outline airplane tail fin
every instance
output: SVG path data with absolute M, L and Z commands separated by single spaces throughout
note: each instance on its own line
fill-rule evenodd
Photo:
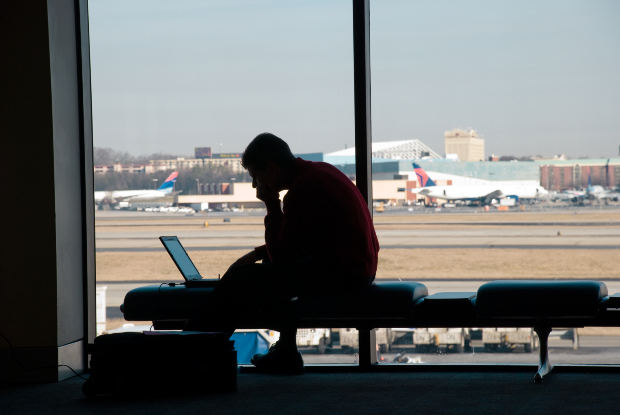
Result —
M 416 176 L 421 187 L 425 187 L 436 186 L 436 184 L 428 175 L 424 170 L 424 169 L 417 164 L 413 162 L 414 173 L 415 171 Z
M 173 190 L 178 174 L 177 170 L 176 172 L 171 173 L 158 189 L 158 190 L 163 191 L 166 193 L 171 193 Z

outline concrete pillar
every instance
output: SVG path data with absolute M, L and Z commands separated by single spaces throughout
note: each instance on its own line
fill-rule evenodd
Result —
M 85 344 L 95 336 L 94 224 L 91 115 L 90 110 L 90 83 L 86 0 L 33 0 L 26 2 L 9 2 L 0 18 L 0 29 L 9 49 L 2 70 L 5 71 L 0 125 L 5 153 L 3 158 L 5 183 L 0 209 L 5 241 L 0 268 L 0 381 L 17 382 L 29 381 L 36 382 L 56 381 L 72 374 L 65 364 L 78 371 L 85 367 Z

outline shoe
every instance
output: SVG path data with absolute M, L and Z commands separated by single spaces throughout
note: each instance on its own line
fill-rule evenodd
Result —
M 304 371 L 304 365 L 302 357 L 295 347 L 284 346 L 279 342 L 274 343 L 266 354 L 256 354 L 252 357 L 251 362 L 261 373 L 280 374 L 291 374 L 289 375 L 302 374 Z

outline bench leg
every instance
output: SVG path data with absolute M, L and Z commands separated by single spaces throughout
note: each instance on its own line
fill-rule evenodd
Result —
M 572 329 L 573 341 L 573 350 L 575 350 L 575 351 L 579 349 L 579 336 L 577 327 Z
M 364 369 L 368 369 L 377 363 L 376 342 L 375 329 L 358 329 L 359 337 L 359 364 L 360 368 Z
M 548 351 L 548 338 L 552 328 L 544 326 L 546 327 L 534 327 L 534 330 L 538 336 L 539 340 L 539 363 L 538 370 L 534 378 L 534 383 L 542 383 L 544 376 L 550 373 L 553 367 L 549 360 Z

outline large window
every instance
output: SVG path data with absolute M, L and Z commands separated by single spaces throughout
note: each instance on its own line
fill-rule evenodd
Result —
M 102 192 L 96 219 L 97 271 L 100 301 L 100 318 L 106 310 L 106 331 L 148 329 L 150 322 L 135 322 L 127 328 L 118 307 L 127 291 L 141 285 L 181 280 L 181 276 L 157 239 L 159 235 L 177 234 L 201 273 L 208 278 L 224 274 L 231 262 L 263 242 L 263 206 L 255 197 L 249 178 L 239 165 L 239 155 L 252 138 L 263 131 L 272 132 L 286 140 L 294 153 L 306 159 L 322 160 L 324 153 L 354 146 L 352 33 L 351 2 L 347 0 L 325 2 L 301 1 L 244 1 L 226 2 L 114 1 L 90 0 L 90 15 L 96 191 Z M 309 355 L 305 362 L 355 361 L 354 349 L 339 344 L 338 329 L 299 330 L 299 343 Z M 112 190 L 156 190 L 173 171 L 178 171 L 174 193 L 160 198 L 114 196 Z M 270 343 L 276 337 L 266 329 L 259 334 Z
M 411 279 L 426 284 L 431 294 L 442 291 L 476 291 L 485 281 L 499 279 L 595 279 L 607 282 L 610 293 L 618 292 L 618 243 L 620 236 L 620 206 L 615 198 L 602 198 L 587 190 L 588 183 L 602 186 L 609 196 L 618 184 L 612 176 L 618 163 L 615 118 L 620 109 L 620 32 L 612 17 L 620 11 L 614 2 L 550 1 L 539 3 L 480 1 L 462 2 L 398 1 L 392 2 L 372 1 L 371 10 L 372 114 L 375 166 L 375 222 L 382 247 L 378 279 Z M 415 363 L 452 362 L 537 362 L 537 340 L 529 329 L 462 328 L 454 329 L 401 328 L 388 330 L 381 361 Z M 551 358 L 554 363 L 620 363 L 620 333 L 614 328 L 559 328 L 550 336 Z M 411 163 L 415 162 L 437 186 L 426 185 L 426 194 Z
M 431 292 L 474 291 L 486 281 L 497 279 L 598 279 L 606 282 L 611 292 L 619 291 L 617 261 L 620 232 L 620 207 L 611 195 L 620 182 L 615 125 L 620 99 L 619 31 L 614 19 L 619 9 L 611 2 L 555 1 L 530 6 L 515 2 L 371 2 L 371 32 L 374 219 L 381 246 L 378 280 L 413 280 L 425 283 Z M 176 233 L 204 276 L 221 275 L 236 258 L 263 242 L 262 209 L 238 160 L 250 138 L 266 130 L 283 137 L 301 157 L 329 162 L 355 178 L 351 1 L 249 1 L 223 2 L 116 1 L 90 0 L 90 17 L 96 190 L 103 194 L 97 216 L 97 273 L 101 296 L 106 295 L 107 331 L 123 329 L 119 306 L 129 288 L 181 278 L 156 236 Z M 377 330 L 377 348 L 382 362 L 428 363 L 443 362 L 536 362 L 537 339 L 529 329 L 432 329 L 412 327 Z M 553 362 L 616 363 L 620 357 L 613 349 L 620 341 L 616 330 L 559 328 L 550 339 Z M 358 345 L 356 331 L 350 328 L 300 330 L 299 339 L 308 363 L 355 362 Z M 173 171 L 178 171 L 174 193 L 158 198 L 114 197 L 112 190 L 158 190 Z M 274 334 L 265 329 L 260 336 L 270 342 Z

